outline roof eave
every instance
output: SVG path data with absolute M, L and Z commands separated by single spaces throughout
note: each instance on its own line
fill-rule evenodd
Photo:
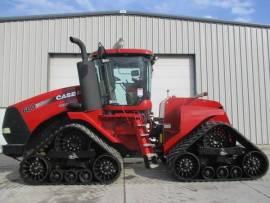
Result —
M 108 11 L 86 12 L 72 13 L 54 14 L 42 15 L 20 16 L 4 17 L 0 17 L 0 23 L 6 22 L 19 21 L 40 20 L 51 19 L 70 18 L 83 17 L 96 16 L 117 15 L 132 15 L 136 16 L 155 17 L 162 18 L 177 19 L 181 20 L 194 21 L 210 23 L 226 24 L 244 26 L 257 27 L 266 28 L 270 28 L 270 25 L 265 24 L 261 24 L 246 22 L 230 21 L 217 19 L 209 18 L 203 18 L 186 16 L 172 15 L 157 13 L 153 13 L 151 12 L 149 13 L 137 11 L 121 10 L 115 10 L 113 11 Z

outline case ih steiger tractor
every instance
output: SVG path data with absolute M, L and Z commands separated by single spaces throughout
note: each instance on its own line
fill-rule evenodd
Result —
M 167 97 L 160 105 L 160 115 L 155 119 L 151 113 L 151 82 L 152 66 L 156 59 L 151 51 L 140 49 L 106 49 L 99 43 L 98 50 L 88 57 L 85 46 L 82 41 L 70 36 L 70 41 L 80 46 L 82 61 L 77 66 L 80 85 L 51 91 L 20 102 L 7 108 L 3 124 L 3 134 L 8 144 L 3 146 L 3 154 L 21 160 L 19 170 L 21 177 L 26 183 L 35 184 L 41 184 L 45 182 L 58 183 L 64 182 L 68 184 L 80 183 L 88 184 L 93 180 L 107 184 L 112 182 L 119 177 L 123 168 L 123 157 L 143 156 L 146 168 L 151 168 L 160 163 L 166 164 L 169 172 L 179 181 L 216 180 L 247 180 L 256 179 L 263 176 L 268 170 L 268 160 L 265 154 L 230 125 L 228 117 L 221 104 L 217 102 L 198 98 L 206 95 L 206 93 L 190 98 Z

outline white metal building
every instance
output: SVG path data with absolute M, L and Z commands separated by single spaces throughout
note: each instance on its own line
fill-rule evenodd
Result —
M 169 95 L 184 96 L 190 96 L 205 91 L 209 94 L 208 98 L 222 102 L 231 119 L 233 125 L 254 142 L 258 144 L 270 144 L 270 25 L 251 24 L 216 20 L 154 14 L 124 11 L 108 12 L 85 13 L 73 14 L 0 18 L 0 122 L 7 106 L 26 98 L 57 88 L 78 84 L 77 74 L 75 65 L 78 60 L 78 48 L 69 42 L 69 36 L 79 37 L 86 43 L 88 52 L 96 50 L 98 42 L 102 42 L 106 48 L 110 48 L 121 36 L 125 41 L 125 48 L 143 48 L 153 50 L 160 58 L 154 67 L 152 91 L 152 99 L 154 103 L 154 112 L 158 113 L 158 103 L 167 96 L 167 89 L 171 90 Z M 3 143 L 2 136 L 0 142 Z

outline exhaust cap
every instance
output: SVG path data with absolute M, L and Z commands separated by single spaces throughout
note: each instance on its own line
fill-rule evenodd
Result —
M 74 41 L 74 37 L 70 36 L 70 38 L 69 38 L 72 43 L 76 42 Z
M 86 49 L 85 45 L 80 39 L 70 36 L 69 38 L 71 42 L 79 46 L 79 47 L 81 51 L 81 55 L 83 63 L 87 63 L 88 62 L 88 58 Z

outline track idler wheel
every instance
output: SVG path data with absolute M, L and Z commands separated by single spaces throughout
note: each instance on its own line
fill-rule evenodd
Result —
M 212 179 L 215 177 L 215 172 L 214 168 L 210 166 L 206 166 L 206 168 L 205 166 L 201 172 L 202 177 L 207 180 Z
M 224 166 L 219 166 L 216 170 L 216 175 L 218 179 L 225 179 L 229 177 L 229 172 L 228 167 Z
M 49 164 L 45 158 L 46 157 L 40 156 L 32 156 L 30 157 L 25 159 L 21 162 L 19 171 L 22 178 L 26 183 L 33 184 L 39 184 L 43 182 L 47 177 L 49 173 Z
M 242 176 L 242 169 L 238 166 L 232 166 L 230 170 L 230 177 L 233 178 L 241 178 Z
M 56 136 L 55 141 L 55 148 L 57 151 L 70 152 L 75 152 L 84 151 L 90 148 L 90 141 L 88 137 L 81 131 L 75 128 L 69 127 L 68 127 L 59 131 Z
M 199 173 L 200 171 L 200 163 L 198 159 L 195 154 L 189 153 L 184 153 L 182 154 L 178 154 L 174 159 L 172 164 L 173 174 L 178 180 L 182 181 L 186 181 L 194 179 Z
M 94 161 L 93 168 L 93 174 L 96 180 L 97 180 L 102 183 L 107 184 L 108 184 L 114 181 L 119 177 L 121 170 L 121 166 L 118 160 L 116 159 L 112 156 L 108 154 L 102 154 Z
M 60 183 L 62 182 L 63 178 L 63 172 L 57 169 L 53 169 L 55 170 L 52 170 L 49 176 L 49 178 L 50 182 L 55 184 Z
M 77 172 L 74 170 L 68 170 L 64 172 L 64 180 L 67 182 L 65 183 L 72 184 L 76 183 L 78 177 L 77 176 Z
M 218 126 L 215 126 L 207 132 L 203 138 L 203 143 L 204 147 L 222 148 L 225 147 L 231 147 L 235 146 L 236 141 L 234 136 L 229 128 L 230 127 L 216 125 Z
M 244 156 L 242 163 L 243 170 L 246 175 L 251 178 L 258 178 L 262 176 L 267 172 L 269 163 L 268 164 L 268 160 L 265 155 L 260 152 L 256 151 L 252 151 L 250 152 Z
M 80 182 L 84 184 L 88 184 L 91 183 L 92 179 L 93 178 L 92 173 L 91 171 L 87 169 L 82 169 L 84 170 L 80 170 L 79 173 L 78 177 L 79 177 Z

